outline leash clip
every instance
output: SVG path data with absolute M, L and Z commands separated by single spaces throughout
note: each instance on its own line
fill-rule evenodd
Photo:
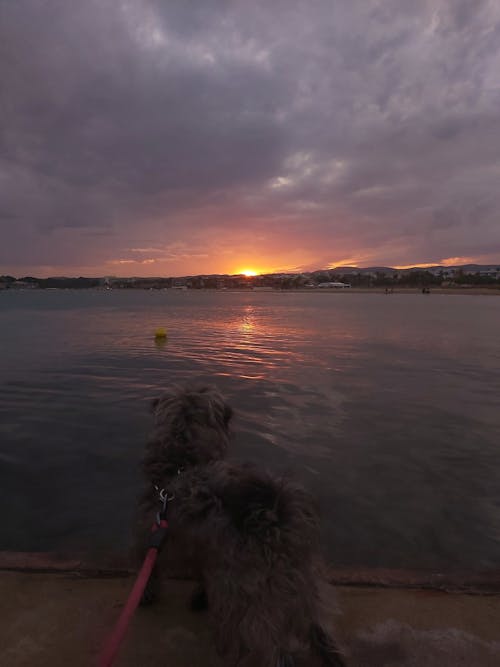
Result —
M 157 490 L 159 496 L 159 500 L 161 504 L 161 508 L 156 514 L 156 522 L 159 526 L 161 520 L 166 518 L 166 514 L 169 502 L 175 498 L 175 496 L 173 493 L 169 493 L 165 488 L 159 489 L 159 487 L 155 485 L 155 489 Z

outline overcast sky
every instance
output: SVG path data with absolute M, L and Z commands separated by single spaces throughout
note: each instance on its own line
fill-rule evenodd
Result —
M 500 3 L 496 0 L 303 0 L 0 0 L 0 275 L 180 275 L 195 273 L 312 269 L 342 264 L 403 266 L 418 263 L 500 263 Z

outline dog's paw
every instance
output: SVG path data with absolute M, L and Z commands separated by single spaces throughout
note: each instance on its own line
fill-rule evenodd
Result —
M 194 590 L 190 600 L 190 607 L 191 611 L 197 612 L 204 611 L 208 609 L 208 600 L 207 595 L 205 589 L 202 585 L 198 585 Z
M 154 583 L 149 580 L 144 590 L 139 603 L 141 607 L 142 606 L 148 606 L 154 604 L 158 599 L 158 594 L 157 587 Z

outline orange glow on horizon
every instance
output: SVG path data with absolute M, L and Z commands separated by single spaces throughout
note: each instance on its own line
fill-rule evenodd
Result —
M 259 275 L 258 274 L 258 272 L 252 269 L 244 269 L 240 271 L 241 274 L 247 277 L 251 277 Z
M 453 266 L 474 263 L 479 262 L 480 258 L 476 257 L 470 257 L 458 256 L 454 257 L 444 258 L 434 262 L 424 263 L 417 263 L 409 265 L 399 266 L 395 266 L 392 268 L 398 269 L 421 268 L 427 268 L 437 266 Z
M 439 265 L 437 264 L 439 263 L 435 262 L 433 263 L 418 263 L 406 265 L 399 265 L 392 267 L 392 268 L 401 270 L 413 268 L 427 268 Z
M 451 257 L 442 259 L 439 263 L 445 266 L 450 266 L 464 264 L 479 263 L 481 258 L 476 257 L 459 256 L 455 257 Z

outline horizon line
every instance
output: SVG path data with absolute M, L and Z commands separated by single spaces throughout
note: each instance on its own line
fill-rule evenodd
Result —
M 240 276 L 250 279 L 262 276 L 285 275 L 297 275 L 312 274 L 320 272 L 324 272 L 339 271 L 343 269 L 355 269 L 359 271 L 364 271 L 388 269 L 395 271 L 408 271 L 416 269 L 458 269 L 470 266 L 479 267 L 485 267 L 498 266 L 500 269 L 500 260 L 497 262 L 482 264 L 471 262 L 463 264 L 445 265 L 441 264 L 423 263 L 401 266 L 376 265 L 364 267 L 359 267 L 355 265 L 341 265 L 333 267 L 301 271 L 287 271 L 287 270 L 256 273 L 253 275 L 245 275 L 245 273 L 206 273 L 175 275 L 152 275 L 148 276 L 120 275 L 51 275 L 43 278 L 33 275 L 24 275 L 18 278 L 10 274 L 1 274 L 0 279 L 9 277 L 18 280 L 25 278 L 34 278 L 43 280 L 54 279 L 52 280 L 73 279 L 104 279 L 108 278 L 125 279 L 175 279 L 201 277 L 235 277 Z

